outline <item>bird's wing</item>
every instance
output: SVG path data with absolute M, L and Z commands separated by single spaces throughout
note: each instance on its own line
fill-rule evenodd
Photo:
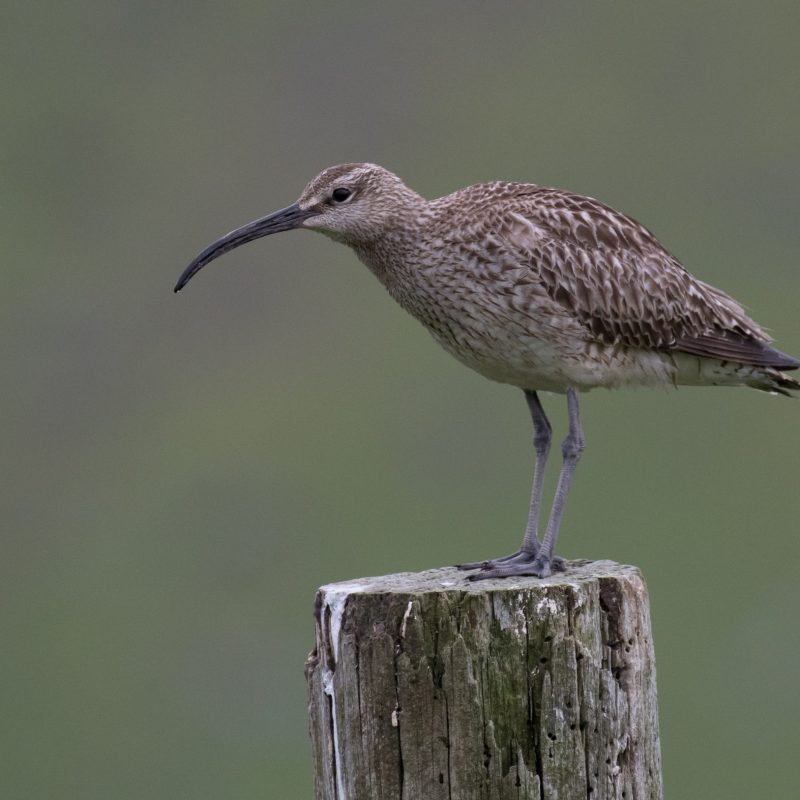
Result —
M 674 349 L 702 356 L 754 363 L 768 363 L 769 337 L 730 296 L 693 277 L 642 225 L 597 201 L 555 189 L 528 187 L 528 191 L 508 200 L 495 223 L 503 239 L 538 276 L 550 297 L 582 324 L 599 341 L 631 347 Z

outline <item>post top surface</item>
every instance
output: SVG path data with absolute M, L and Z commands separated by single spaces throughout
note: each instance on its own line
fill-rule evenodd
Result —
M 590 561 L 586 560 L 567 561 L 567 569 L 543 579 L 534 577 L 516 577 L 470 581 L 466 578 L 474 572 L 461 571 L 453 567 L 445 567 L 416 572 L 409 572 L 361 578 L 327 584 L 319 588 L 325 595 L 375 594 L 391 593 L 404 594 L 440 593 L 450 591 L 462 593 L 479 594 L 489 591 L 507 590 L 514 591 L 569 585 L 576 586 L 602 578 L 614 578 L 643 580 L 637 566 L 624 565 L 608 560 Z

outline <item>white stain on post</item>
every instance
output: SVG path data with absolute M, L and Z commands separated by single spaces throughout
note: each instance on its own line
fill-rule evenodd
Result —
M 401 638 L 405 639 L 406 632 L 406 628 L 408 620 L 411 616 L 412 611 L 413 607 L 413 601 L 409 601 L 402 620 L 400 634 Z
M 550 614 L 557 614 L 559 610 L 558 605 L 555 599 L 545 596 L 538 601 L 535 608 L 537 615 L 541 616 L 545 610 Z
M 370 588 L 370 584 L 359 582 L 331 584 L 321 587 L 323 620 L 327 620 L 327 636 L 330 647 L 331 663 L 326 660 L 322 675 L 322 687 L 325 694 L 331 698 L 332 727 L 334 756 L 338 800 L 347 800 L 338 729 L 336 697 L 334 683 L 334 677 L 339 658 L 341 631 L 344 613 L 348 597 L 352 594 L 366 591 Z
M 523 591 L 516 594 L 516 603 L 509 596 L 507 602 L 503 602 L 504 598 L 499 595 L 492 595 L 493 613 L 502 630 L 510 630 L 519 638 L 525 638 L 527 634 L 527 620 L 525 612 L 525 595 Z

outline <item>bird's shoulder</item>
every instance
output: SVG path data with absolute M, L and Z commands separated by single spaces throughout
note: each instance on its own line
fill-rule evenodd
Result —
M 444 223 L 450 222 L 454 229 L 466 231 L 477 224 L 479 231 L 509 235 L 513 238 L 532 236 L 536 239 L 551 239 L 578 247 L 647 252 L 652 250 L 665 252 L 653 234 L 637 221 L 593 198 L 564 190 L 530 183 L 496 181 L 471 185 L 435 202 L 440 208 L 439 219 Z M 523 230 L 518 230 L 520 218 L 526 221 Z

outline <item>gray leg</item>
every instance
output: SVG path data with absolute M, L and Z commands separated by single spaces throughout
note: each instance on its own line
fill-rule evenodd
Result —
M 544 479 L 545 464 L 548 456 L 552 439 L 552 429 L 539 400 L 537 393 L 526 391 L 525 394 L 533 421 L 534 431 L 533 441 L 536 457 L 527 526 L 521 550 L 536 555 L 540 548 L 538 537 L 538 527 Z
M 580 421 L 577 393 L 574 389 L 570 388 L 567 393 L 569 424 L 569 432 L 562 445 L 563 462 L 545 537 L 534 566 L 540 566 L 549 572 L 554 553 L 567 496 L 570 489 L 575 469 L 585 445 L 585 440 Z
M 491 560 L 460 565 L 459 568 L 464 570 L 482 568 L 487 569 L 503 563 L 530 563 L 540 550 L 540 544 L 538 538 L 538 527 L 544 478 L 544 472 L 552 438 L 552 429 L 537 395 L 536 391 L 524 391 L 533 423 L 534 431 L 533 442 L 536 456 L 528 519 L 525 535 L 520 550 L 508 556 Z
M 569 431 L 562 445 L 563 462 L 545 537 L 534 558 L 523 564 L 519 558 L 502 563 L 489 564 L 478 574 L 470 576 L 470 580 L 476 580 L 521 575 L 531 575 L 539 577 L 547 577 L 555 569 L 563 568 L 563 563 L 554 554 L 555 547 L 566 500 L 572 481 L 575 469 L 584 448 L 584 436 L 580 422 L 577 392 L 570 387 L 567 392 Z M 536 481 L 534 481 L 534 494 L 536 490 Z

